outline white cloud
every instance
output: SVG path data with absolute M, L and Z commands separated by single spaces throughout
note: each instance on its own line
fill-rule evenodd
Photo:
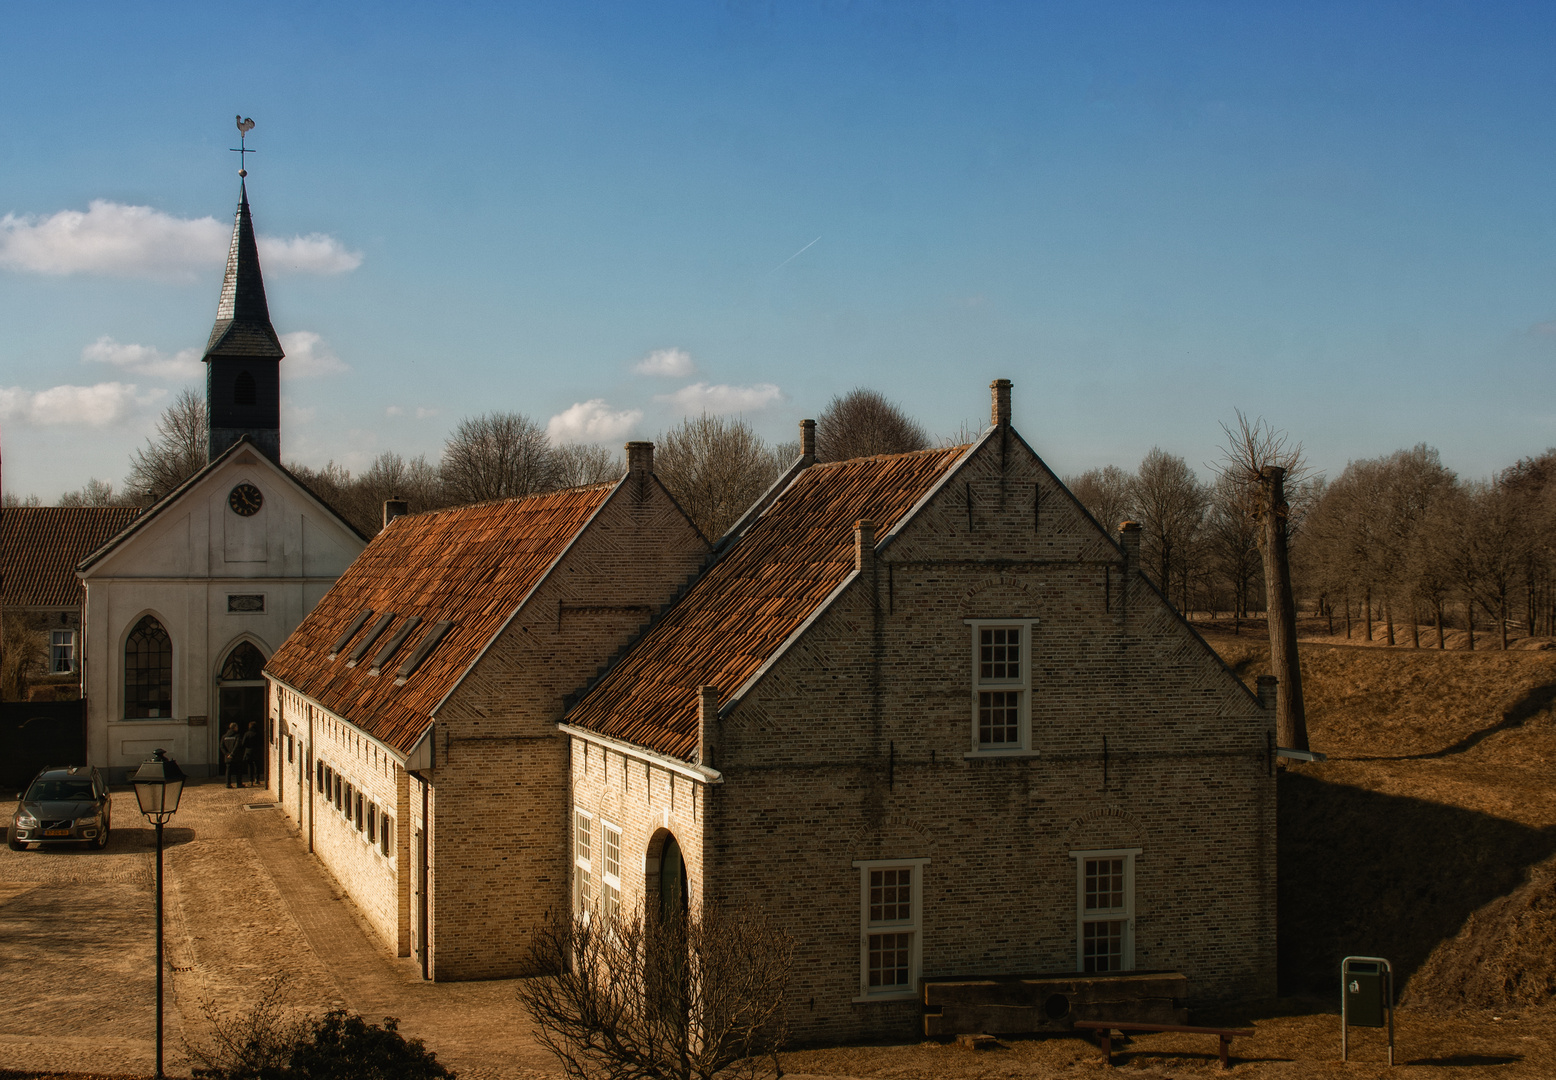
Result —
M 679 348 L 658 349 L 649 353 L 636 364 L 633 369 L 636 374 L 671 377 L 685 377 L 696 373 L 696 366 L 689 353 Z
M 87 211 L 65 210 L 46 217 L 7 215 L 0 219 L 0 268 L 49 275 L 88 273 L 127 277 L 186 277 L 224 265 L 231 238 L 231 225 L 209 216 L 195 219 L 179 218 L 147 206 L 132 206 L 99 199 L 91 202 Z M 362 254 L 346 250 L 338 241 L 322 233 L 288 238 L 258 237 L 261 264 L 279 272 L 333 274 L 351 271 L 362 263 Z
M 397 417 L 403 415 L 405 411 L 403 408 L 397 405 L 391 405 L 386 408 L 385 413 L 386 417 Z
M 152 346 L 118 342 L 110 336 L 103 336 L 82 350 L 83 362 L 106 363 L 130 373 L 168 380 L 190 380 L 198 378 L 202 372 L 200 351 L 189 347 L 169 356 Z
M 687 386 L 671 394 L 657 396 L 656 400 L 673 404 L 686 414 L 756 411 L 781 401 L 784 395 L 776 384 L 760 383 L 745 387 L 699 382 Z
M 307 331 L 297 331 L 280 335 L 281 344 L 286 356 L 281 368 L 283 375 L 289 378 L 312 378 L 345 373 L 351 370 L 330 348 L 318 333 Z
M 361 265 L 363 258 L 361 253 L 347 250 L 339 241 L 325 234 L 315 233 L 305 236 L 295 236 L 287 239 L 263 236 L 257 238 L 262 269 L 268 271 L 315 274 L 337 274 L 352 271 Z
M 554 441 L 561 443 L 598 442 L 619 439 L 628 434 L 643 417 L 642 410 L 611 411 L 603 399 L 592 399 L 572 406 L 548 420 L 547 434 Z
M 421 420 L 438 415 L 441 410 L 431 407 L 418 407 L 413 410 L 415 419 Z M 393 418 L 407 415 L 408 411 L 406 407 L 395 405 L 389 405 L 385 411 L 385 416 Z
M 39 391 L 0 387 L 0 418 L 39 426 L 72 425 L 103 427 L 120 420 L 136 409 L 151 404 L 165 392 L 156 390 L 141 393 L 136 385 L 114 381 L 87 386 L 62 385 Z
M 415 411 L 415 415 L 418 420 L 429 418 L 437 415 L 442 411 L 436 408 L 418 407 Z

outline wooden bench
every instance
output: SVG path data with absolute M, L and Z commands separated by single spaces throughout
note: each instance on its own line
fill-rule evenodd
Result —
M 1096 1031 L 1100 1036 L 1106 1067 L 1112 1067 L 1111 1050 L 1112 1032 L 1178 1032 L 1208 1034 L 1219 1036 L 1219 1054 L 1220 1066 L 1223 1070 L 1229 1067 L 1228 1058 L 1231 1040 L 1235 1037 L 1252 1037 L 1255 1033 L 1251 1030 L 1227 1029 L 1181 1025 L 1108 1021 L 1077 1020 L 1072 1024 L 1075 1030 Z

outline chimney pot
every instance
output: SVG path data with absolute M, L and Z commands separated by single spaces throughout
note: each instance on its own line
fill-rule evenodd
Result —
M 149 489 L 140 493 L 140 505 L 144 508 L 148 508 L 155 504 L 156 498 L 153 491 Z
M 802 456 L 814 462 L 816 456 L 816 421 L 812 419 L 802 419 L 800 423 L 800 446 Z
M 1276 709 L 1278 682 L 1277 676 L 1271 675 L 1261 675 L 1256 678 L 1257 696 L 1261 707 L 1268 712 L 1272 712 Z
M 703 685 L 698 688 L 699 714 L 699 730 L 698 763 L 707 767 L 713 767 L 717 751 L 718 721 L 720 694 L 718 687 L 711 685 Z
M 625 444 L 627 455 L 629 473 L 641 477 L 653 474 L 653 457 L 654 443 L 646 441 L 633 441 Z
M 383 517 L 382 521 L 383 527 L 387 527 L 396 517 L 408 515 L 408 502 L 397 496 L 385 501 L 383 505 Z
M 1140 569 L 1140 562 L 1142 527 L 1139 522 L 1131 521 L 1125 521 L 1119 524 L 1118 529 L 1126 561 L 1126 570 L 1131 571 Z
M 991 412 L 991 423 L 996 426 L 1003 426 L 1011 424 L 1011 381 L 1007 379 L 996 379 L 990 385 L 992 397 Z
M 876 523 L 867 519 L 857 520 L 855 527 L 856 569 L 862 574 L 873 571 L 876 539 Z

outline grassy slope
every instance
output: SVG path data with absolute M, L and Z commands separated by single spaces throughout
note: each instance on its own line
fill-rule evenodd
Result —
M 1301 648 L 1312 747 L 1329 753 L 1329 762 L 1290 768 L 1281 776 L 1281 961 L 1283 990 L 1329 993 L 1344 954 L 1383 955 L 1395 963 L 1407 1001 L 1433 1006 L 1546 1004 L 1556 988 L 1552 885 L 1556 862 L 1556 804 L 1548 771 L 1556 753 L 1556 653 L 1531 651 L 1467 652 L 1352 647 L 1309 642 Z M 1247 680 L 1268 670 L 1268 650 L 1257 637 L 1213 634 L 1208 639 Z

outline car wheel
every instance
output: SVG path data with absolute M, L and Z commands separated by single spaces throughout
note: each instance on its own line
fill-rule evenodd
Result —
M 14 851 L 20 851 L 25 850 L 27 845 L 16 838 L 14 830 L 8 830 L 8 847 Z
M 99 830 L 98 835 L 95 840 L 95 847 L 100 850 L 107 846 L 109 838 L 109 829 L 105 826 Z

